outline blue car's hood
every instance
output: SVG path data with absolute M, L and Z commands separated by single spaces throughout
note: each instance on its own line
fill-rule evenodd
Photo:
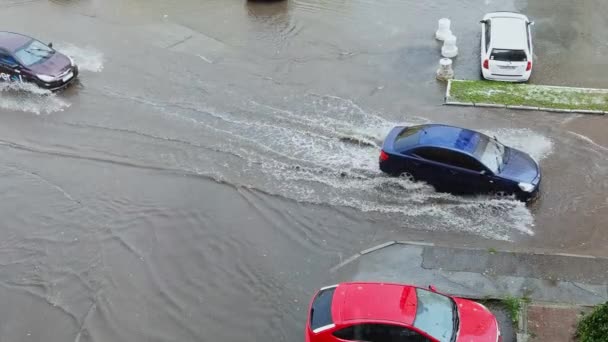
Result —
M 536 185 L 540 179 L 540 168 L 537 162 L 532 159 L 528 154 L 513 148 L 509 148 L 505 164 L 503 164 L 503 168 L 499 174 L 502 177 L 518 182 L 524 182 Z

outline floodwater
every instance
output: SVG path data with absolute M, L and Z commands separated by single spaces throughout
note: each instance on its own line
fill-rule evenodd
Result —
M 0 333 L 4 341 L 301 341 L 308 301 L 314 290 L 329 281 L 328 269 L 356 251 L 390 239 L 430 241 L 457 245 L 494 246 L 608 256 L 606 224 L 608 217 L 608 151 L 606 118 L 570 115 L 442 107 L 444 85 L 434 80 L 441 46 L 433 38 L 437 18 L 450 16 L 461 53 L 454 63 L 458 78 L 478 78 L 478 18 L 492 10 L 519 10 L 535 18 L 537 62 L 533 83 L 605 87 L 607 46 L 603 1 L 545 1 L 449 0 L 436 1 L 390 0 L 296 0 L 268 3 L 222 0 L 168 2 L 128 0 L 0 0 L 2 29 L 34 35 L 73 56 L 82 69 L 80 83 L 57 95 L 31 88 L 2 85 L 0 100 L 1 243 L 0 253 Z M 544 171 L 541 200 L 528 207 L 511 199 L 465 198 L 436 193 L 427 186 L 383 176 L 377 169 L 378 148 L 385 133 L 396 123 L 444 122 L 482 130 L 535 156 Z

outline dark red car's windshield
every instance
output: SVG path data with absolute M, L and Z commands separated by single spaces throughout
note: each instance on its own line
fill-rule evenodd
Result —
M 32 40 L 27 44 L 23 47 L 17 50 L 14 54 L 17 59 L 25 66 L 30 66 L 34 64 L 42 62 L 45 59 L 51 56 L 54 52 L 54 50 L 42 43 L 36 40 Z

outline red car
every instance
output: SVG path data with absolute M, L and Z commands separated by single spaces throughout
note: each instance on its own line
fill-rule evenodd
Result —
M 502 340 L 497 321 L 494 315 L 483 305 L 472 301 L 440 294 L 431 286 L 429 290 L 408 285 L 383 283 L 355 282 L 336 285 L 322 288 L 314 297 L 310 305 L 305 337 L 306 342 L 336 342 L 355 341 L 378 342 L 496 342 Z

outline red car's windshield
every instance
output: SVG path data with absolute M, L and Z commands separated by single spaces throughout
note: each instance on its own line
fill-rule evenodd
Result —
M 458 314 L 453 300 L 449 297 L 422 289 L 416 289 L 417 299 L 417 306 L 416 317 L 413 325 L 441 342 L 450 342 L 454 340 L 458 327 Z

